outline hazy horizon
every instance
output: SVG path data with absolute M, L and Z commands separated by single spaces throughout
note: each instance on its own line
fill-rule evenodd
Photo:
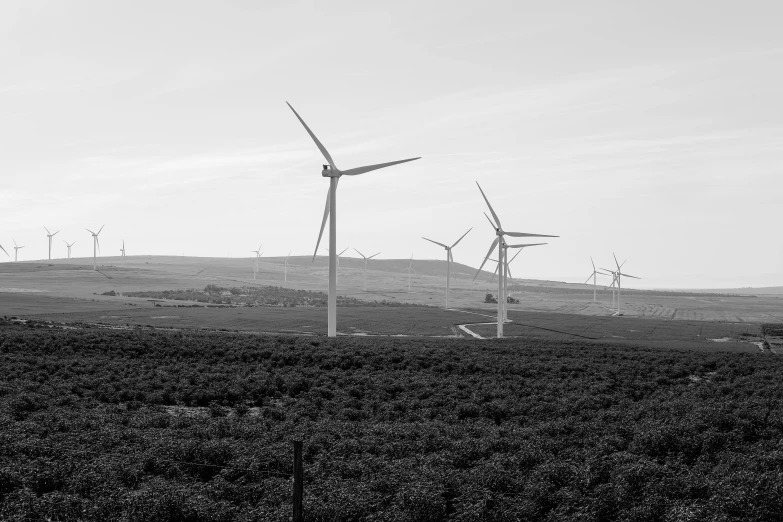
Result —
M 107 224 L 100 237 L 103 254 L 118 255 L 124 238 L 128 254 L 181 255 L 211 257 L 246 257 L 263 242 L 266 256 L 313 255 L 328 183 L 319 173 L 324 160 L 285 102 L 290 102 L 343 168 L 419 156 L 419 161 L 342 180 L 339 190 L 338 246 L 383 252 L 380 258 L 438 258 L 443 251 L 420 236 L 449 244 L 474 227 L 454 251 L 455 261 L 478 268 L 494 236 L 482 213 L 487 209 L 474 182 L 479 181 L 507 230 L 560 235 L 519 255 L 512 268 L 517 277 L 582 282 L 591 273 L 590 256 L 607 269 L 615 252 L 639 288 L 735 288 L 783 286 L 783 243 L 775 232 L 783 186 L 783 112 L 779 93 L 783 72 L 783 37 L 778 26 L 783 7 L 771 2 L 619 4 L 612 2 L 550 4 L 502 2 L 397 3 L 377 6 L 352 1 L 318 5 L 302 2 L 137 2 L 131 3 L 9 1 L 0 5 L 1 44 L 0 103 L 2 110 L 0 168 L 12 182 L 2 187 L 0 243 L 14 259 L 12 238 L 27 248 L 19 251 L 21 260 L 45 260 L 48 244 L 44 225 L 54 232 L 53 257 L 66 257 L 65 241 L 74 242 L 73 257 L 92 257 L 90 230 Z

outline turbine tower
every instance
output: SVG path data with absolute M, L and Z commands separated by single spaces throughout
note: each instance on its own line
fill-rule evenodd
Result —
M 615 254 L 613 252 L 613 256 L 616 264 L 617 269 L 616 273 L 617 289 L 617 310 L 614 316 L 622 316 L 621 309 L 620 299 L 621 293 L 621 281 L 622 277 L 629 277 L 635 279 L 641 279 L 641 278 L 627 274 L 621 273 L 621 266 L 618 262 Z
M 24 246 L 18 246 L 15 241 L 16 240 L 12 238 L 12 239 L 14 243 L 15 255 L 14 262 L 17 262 L 18 260 L 18 250 L 26 247 Z
M 105 223 L 97 233 L 96 233 L 88 229 L 85 229 L 92 234 L 94 245 L 94 271 L 97 271 L 97 253 L 99 249 L 99 242 L 98 237 L 102 230 L 105 226 Z
M 123 245 L 121 250 L 120 248 L 121 254 L 121 258 L 122 256 L 123 265 L 125 262 L 125 249 L 124 238 L 123 241 Z
M 261 256 L 262 252 L 261 247 L 263 246 L 261 245 L 260 245 L 258 250 L 256 250 L 250 251 L 255 253 L 256 254 L 254 266 L 254 280 L 256 280 L 256 276 L 258 269 L 258 261 Z
M 52 234 L 45 226 L 44 227 L 47 232 L 49 247 L 48 252 L 49 250 L 49 255 L 48 259 L 51 260 L 51 258 L 52 238 L 60 231 L 58 231 Z
M 367 289 L 367 280 L 366 276 L 368 261 L 373 258 L 380 254 L 380 252 L 368 257 L 365 256 L 355 248 L 354 249 L 364 260 L 363 279 L 364 277 L 364 291 L 368 290 Z
M 290 104 L 288 105 L 291 109 L 317 146 L 328 163 L 322 170 L 322 176 L 331 179 L 321 228 L 313 257 L 314 261 L 326 222 L 327 217 L 330 217 L 329 238 L 330 249 L 329 254 L 329 282 L 328 305 L 328 336 L 335 338 L 337 334 L 336 323 L 337 319 L 336 306 L 337 263 L 336 258 L 337 227 L 336 216 L 337 209 L 336 200 L 337 196 L 336 192 L 339 178 L 344 175 L 352 176 L 419 159 L 418 157 L 355 168 L 344 171 L 340 171 L 327 150 L 321 143 Z
M 408 275 L 408 293 L 412 292 L 411 291 L 411 272 L 413 271 L 412 266 L 413 256 L 413 252 L 409 261 L 409 266 L 407 267 Z
M 496 237 L 490 247 L 486 256 L 473 279 L 478 275 L 494 249 L 497 245 L 498 251 L 498 258 L 501 262 L 499 271 L 498 290 L 497 333 L 498 338 L 503 338 L 503 330 L 505 302 L 505 281 L 508 261 L 507 256 L 505 236 L 514 237 L 558 237 L 560 236 L 515 232 L 508 232 L 503 230 L 500 220 L 482 190 L 479 184 L 476 182 L 479 189 L 494 219 L 494 223 L 490 220 L 496 233 Z
M 505 269 L 508 277 L 504 283 L 504 295 L 507 296 L 504 305 L 504 321 L 508 321 L 508 299 L 510 297 L 510 293 L 508 290 L 508 278 L 512 279 L 513 283 L 513 276 L 510 270 L 510 265 L 521 252 L 523 248 L 548 244 L 546 243 L 536 243 L 533 244 L 506 245 L 504 248 L 504 257 L 507 258 L 507 250 L 510 248 L 520 249 L 512 258 L 505 263 Z M 500 263 L 498 263 L 490 283 L 494 280 L 494 276 L 498 273 L 498 268 L 500 268 Z M 496 260 L 490 260 L 496 262 Z
M 289 253 L 286 257 L 284 267 L 284 281 L 288 282 L 287 281 L 287 272 L 289 265 L 288 259 L 289 259 L 291 251 L 289 251 Z
M 421 238 L 438 245 L 444 248 L 446 252 L 447 262 L 446 294 L 445 297 L 445 308 L 448 309 L 449 307 L 450 279 L 450 266 L 453 261 L 452 249 L 472 230 L 472 227 L 455 242 L 450 246 L 437 242 L 427 238 L 423 237 Z
M 65 245 L 66 243 L 68 254 L 68 259 L 72 258 L 71 257 L 71 248 L 75 242 L 75 240 L 73 243 L 69 244 L 64 240 Z

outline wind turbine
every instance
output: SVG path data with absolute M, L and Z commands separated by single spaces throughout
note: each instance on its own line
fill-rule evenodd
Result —
M 472 227 L 455 242 L 450 246 L 437 242 L 427 238 L 423 237 L 421 238 L 438 245 L 442 247 L 446 250 L 447 256 L 447 267 L 446 290 L 445 301 L 447 310 L 449 307 L 450 277 L 450 265 L 453 260 L 452 250 L 472 229 Z
M 18 246 L 15 241 L 16 240 L 12 238 L 13 241 L 15 246 L 14 245 L 15 251 L 15 257 L 14 262 L 17 262 L 18 260 L 18 250 L 26 247 L 24 246 Z
M 287 270 L 289 266 L 289 264 L 288 260 L 290 256 L 291 251 L 289 251 L 289 253 L 286 258 L 285 260 L 284 269 L 284 281 L 288 282 L 287 281 Z
M 409 262 L 409 266 L 407 267 L 408 275 L 408 291 L 410 294 L 411 288 L 411 272 L 413 271 L 412 266 L 413 256 L 413 252 L 412 254 Z
M 367 289 L 367 281 L 366 276 L 368 261 L 373 258 L 380 254 L 380 252 L 368 257 L 365 256 L 355 248 L 354 249 L 364 260 L 364 268 L 363 272 L 364 278 L 364 291 L 368 290 Z
M 123 246 L 121 250 L 120 248 L 121 254 L 121 255 L 123 263 L 124 265 L 125 259 L 125 249 L 124 238 L 123 241 Z
M 496 237 L 490 247 L 486 256 L 473 279 L 478 275 L 496 246 L 498 247 L 498 259 L 502 262 L 499 269 L 498 290 L 497 333 L 497 338 L 503 338 L 503 333 L 504 311 L 506 303 L 505 288 L 505 281 L 508 261 L 507 256 L 505 236 L 514 237 L 560 237 L 558 236 L 504 231 L 497 215 L 477 182 L 477 185 L 494 219 L 494 223 L 485 215 L 495 229 Z
M 53 234 L 44 226 L 44 227 L 47 232 L 48 239 L 49 245 L 49 260 L 51 260 L 51 256 L 52 238 L 60 231 L 58 231 Z
M 255 253 L 256 255 L 254 267 L 254 280 L 256 280 L 256 274 L 258 270 L 258 261 L 261 255 L 262 251 L 261 249 L 262 245 L 260 245 L 258 250 L 256 250 L 250 251 Z
M 69 244 L 64 239 L 64 243 L 66 244 L 68 252 L 68 259 L 72 258 L 71 257 L 71 248 L 75 242 L 75 240 L 73 243 Z
M 627 274 L 621 273 L 621 266 L 617 260 L 616 256 L 613 252 L 613 256 L 616 264 L 617 270 L 615 274 L 617 285 L 617 310 L 614 315 L 618 316 L 622 316 L 621 309 L 620 301 L 621 291 L 621 280 L 622 276 L 637 279 L 641 279 L 641 278 Z M 626 261 L 622 264 L 624 265 Z
M 94 249 L 94 271 L 97 271 L 97 253 L 99 249 L 99 242 L 98 237 L 102 230 L 105 226 L 105 223 L 97 233 L 96 233 L 88 229 L 85 229 L 93 235 Z
M 592 266 L 593 266 L 593 271 L 591 275 L 586 279 L 585 284 L 588 282 L 591 277 L 593 278 L 594 282 L 594 304 L 596 301 L 596 284 L 597 286 L 596 279 L 597 275 L 606 275 L 606 274 L 597 270 L 592 259 L 592 257 L 590 257 Z
M 329 165 L 323 165 L 322 176 L 330 178 L 330 186 L 328 194 L 322 223 L 313 258 L 314 261 L 326 222 L 327 217 L 330 217 L 329 238 L 330 249 L 329 254 L 329 282 L 328 305 L 328 336 L 333 337 L 337 336 L 336 326 L 336 297 L 337 271 L 336 250 L 337 234 L 336 209 L 337 187 L 339 178 L 344 175 L 352 176 L 419 159 L 418 157 L 355 168 L 344 171 L 338 169 L 329 153 L 289 103 L 288 105 L 291 109 L 317 146 Z

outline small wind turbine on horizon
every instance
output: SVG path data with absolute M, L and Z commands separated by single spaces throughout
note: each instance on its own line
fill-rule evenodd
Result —
M 125 261 L 125 247 L 124 238 L 123 241 L 123 245 L 121 249 L 120 250 L 123 263 L 124 265 Z
M 288 282 L 287 281 L 287 272 L 289 265 L 289 259 L 291 251 L 289 251 L 289 253 L 286 257 L 284 267 L 284 281 Z
M 48 249 L 49 255 L 48 259 L 51 260 L 52 239 L 55 235 L 59 233 L 59 230 L 56 232 L 52 234 L 48 229 L 48 228 L 44 226 L 45 230 L 47 231 L 48 243 Z
M 96 233 L 88 229 L 85 229 L 92 234 L 94 246 L 94 271 L 97 271 L 97 254 L 99 250 L 99 242 L 98 237 L 102 230 L 105 226 L 105 223 Z
M 69 260 L 71 257 L 71 248 L 75 242 L 75 240 L 73 243 L 69 244 L 68 245 L 67 241 L 63 240 L 67 247 L 67 256 Z
M 19 246 L 16 244 L 15 239 L 12 238 L 14 245 L 15 253 L 14 262 L 18 262 L 18 250 L 26 247 L 24 246 Z
M 451 264 L 453 261 L 452 249 L 472 230 L 472 227 L 455 242 L 450 246 L 446 245 L 424 237 L 421 238 L 438 245 L 442 247 L 446 250 L 447 256 L 447 271 L 446 284 L 445 307 L 447 310 L 449 306 L 450 280 Z
M 617 310 L 614 316 L 622 316 L 621 309 L 620 298 L 621 300 L 621 281 L 622 277 L 629 277 L 635 279 L 641 279 L 641 278 L 627 274 L 622 273 L 621 270 L 622 265 L 618 262 L 615 254 L 613 252 L 613 256 L 616 264 L 617 270 L 615 274 L 617 285 Z M 624 265 L 626 261 L 622 264 Z
M 409 264 L 407 268 L 402 271 L 407 270 L 408 274 L 408 293 L 412 292 L 411 291 L 411 272 L 413 272 L 412 266 L 413 258 L 413 252 L 409 261 Z
M 255 253 L 256 254 L 254 266 L 254 280 L 256 280 L 256 275 L 258 271 L 259 266 L 258 265 L 259 258 L 261 257 L 262 251 L 261 249 L 262 245 L 260 245 L 258 250 L 256 250 L 250 251 Z
M 314 253 L 313 259 L 314 261 L 326 223 L 327 217 L 330 217 L 329 236 L 329 280 L 328 303 L 328 329 L 327 333 L 329 337 L 337 337 L 337 314 L 336 310 L 337 274 L 336 248 L 337 240 L 336 202 L 338 181 L 341 176 L 346 175 L 350 176 L 362 174 L 383 168 L 420 159 L 418 157 L 355 168 L 343 171 L 338 169 L 330 154 L 290 104 L 287 103 L 329 164 L 323 165 L 322 176 L 331 179 L 322 223 Z
M 364 291 L 368 290 L 367 289 L 367 271 L 368 261 L 373 258 L 380 254 L 380 252 L 379 252 L 368 257 L 365 256 L 355 248 L 354 249 L 364 260 L 363 278 L 364 280 Z
M 505 236 L 514 237 L 558 237 L 560 236 L 515 232 L 508 232 L 503 230 L 500 220 L 483 192 L 477 181 L 476 183 L 494 219 L 494 223 L 485 215 L 495 229 L 496 236 L 474 278 L 475 279 L 478 275 L 494 249 L 497 245 L 498 251 L 498 258 L 501 262 L 500 265 L 498 281 L 498 289 L 497 330 L 497 338 L 503 338 L 503 325 L 505 317 L 506 298 L 505 293 L 505 283 L 507 268 L 507 253 Z

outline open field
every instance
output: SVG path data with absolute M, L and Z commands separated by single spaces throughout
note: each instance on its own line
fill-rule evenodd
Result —
M 338 339 L 193 332 L 78 330 L 22 327 L 0 323 L 0 520 L 162 521 L 288 521 L 290 514 L 291 439 L 304 440 L 305 512 L 308 521 L 359 520 L 425 521 L 434 520 L 695 520 L 780 520 L 783 479 L 780 474 L 783 427 L 783 360 L 731 353 L 705 353 L 546 339 L 477 342 L 449 339 Z

